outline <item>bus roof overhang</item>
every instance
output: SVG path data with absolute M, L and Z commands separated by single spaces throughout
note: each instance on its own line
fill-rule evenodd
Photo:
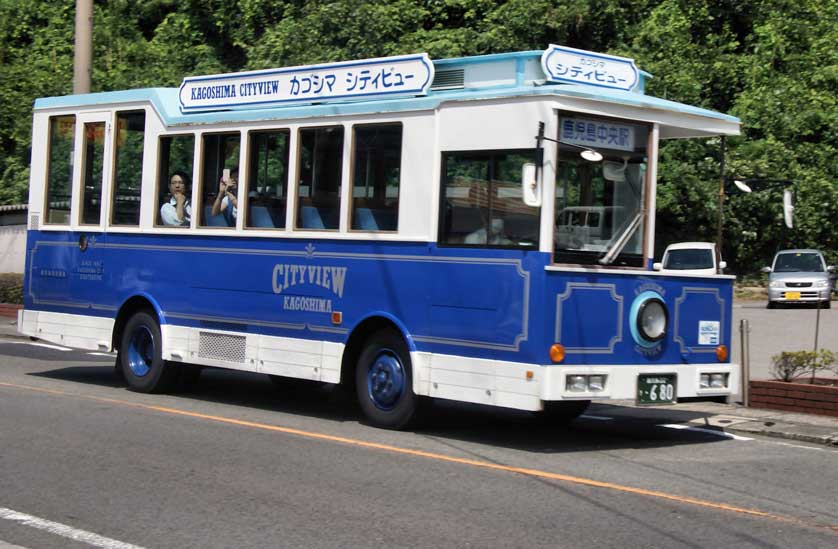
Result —
M 738 118 L 713 111 L 646 95 L 615 90 L 593 90 L 586 86 L 554 86 L 560 109 L 648 122 L 658 124 L 661 139 L 692 138 L 704 138 L 724 135 L 729 136 L 739 135 L 741 122 Z

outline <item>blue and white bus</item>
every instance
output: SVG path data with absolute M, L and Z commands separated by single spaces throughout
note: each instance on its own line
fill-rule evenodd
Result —
M 153 88 L 37 99 L 34 114 L 24 306 L 17 319 L 22 334 L 77 348 L 118 352 L 117 367 L 130 389 L 143 392 L 167 391 L 198 367 L 227 368 L 343 385 L 354 392 L 369 423 L 402 429 L 416 417 L 421 399 L 438 398 L 575 417 L 592 401 L 631 399 L 651 405 L 691 397 L 728 397 L 739 391 L 739 368 L 729 361 L 733 276 L 677 275 L 653 271 L 657 161 L 659 140 L 738 135 L 740 123 L 735 117 L 645 95 L 647 75 L 627 59 L 550 45 L 546 50 L 438 60 L 423 54 L 300 67 L 185 78 L 180 88 Z

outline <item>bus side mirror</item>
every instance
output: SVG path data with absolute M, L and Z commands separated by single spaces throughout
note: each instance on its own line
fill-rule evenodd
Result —
M 766 266 L 761 269 L 761 272 L 766 273 L 771 273 L 772 270 L 771 267 Z
M 662 267 L 662 263 L 660 262 L 657 262 L 653 263 L 653 270 L 656 271 L 661 271 Z
M 726 268 L 727 266 L 727 265 L 726 261 L 720 261 L 719 264 L 719 269 L 720 271 Z
M 521 180 L 523 201 L 527 206 L 536 207 L 541 207 L 541 186 L 538 180 L 536 163 L 524 163 L 522 169 L 522 178 Z

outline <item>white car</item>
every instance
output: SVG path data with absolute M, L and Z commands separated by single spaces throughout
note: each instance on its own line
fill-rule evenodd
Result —
M 669 245 L 663 255 L 662 262 L 653 264 L 654 271 L 668 272 L 680 274 L 688 274 L 711 275 L 720 274 L 726 266 L 726 261 L 719 261 L 717 267 L 717 257 L 715 243 L 707 242 L 683 242 Z

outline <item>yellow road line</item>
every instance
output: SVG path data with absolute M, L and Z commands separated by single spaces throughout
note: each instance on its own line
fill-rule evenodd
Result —
M 0 387 L 21 389 L 55 395 L 65 396 L 176 415 L 206 420 L 221 423 L 293 435 L 301 437 L 419 457 L 487 469 L 520 474 L 531 477 L 565 482 L 661 499 L 708 508 L 812 527 L 823 528 L 838 531 L 838 525 L 820 525 L 808 523 L 798 519 L 727 504 L 595 480 L 534 469 L 510 466 L 389 445 L 286 427 L 193 412 L 178 409 L 131 402 L 115 399 L 85 395 L 15 384 L 0 382 Z

